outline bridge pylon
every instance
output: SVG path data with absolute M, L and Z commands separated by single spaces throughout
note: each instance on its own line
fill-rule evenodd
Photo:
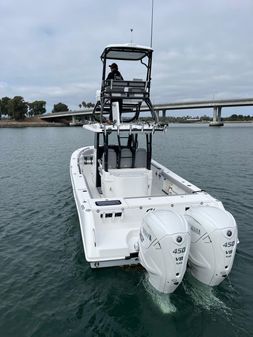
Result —
M 164 118 L 166 117 L 166 109 L 163 109 L 159 111 L 158 110 L 159 116 L 161 111 L 161 117 Z
M 209 123 L 209 126 L 223 126 L 224 124 L 221 120 L 221 113 L 222 107 L 220 106 L 214 106 L 213 109 L 213 121 Z

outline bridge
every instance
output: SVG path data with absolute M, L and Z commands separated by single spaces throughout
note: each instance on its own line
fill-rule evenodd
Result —
M 234 107 L 253 106 L 253 98 L 246 98 L 242 99 L 230 99 L 202 101 L 197 101 L 179 102 L 173 103 L 155 104 L 153 109 L 166 118 L 166 111 L 171 110 L 196 109 L 211 108 L 213 109 L 213 120 L 210 124 L 210 126 L 222 126 L 221 113 L 223 107 Z M 54 121 L 71 117 L 74 124 L 77 116 L 91 116 L 93 109 L 86 109 L 79 111 L 70 111 L 55 113 L 49 113 L 42 116 L 41 115 L 41 119 Z M 141 111 L 149 111 L 149 108 L 146 106 L 141 107 Z

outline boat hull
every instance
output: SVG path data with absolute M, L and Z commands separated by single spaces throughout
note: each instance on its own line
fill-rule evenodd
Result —
M 84 251 L 86 259 L 90 264 L 92 268 L 97 268 L 117 266 L 139 264 L 138 251 L 138 244 L 140 228 L 144 217 L 148 212 L 160 209 L 170 209 L 183 216 L 190 207 L 208 205 L 223 208 L 222 202 L 218 201 L 205 192 L 174 173 L 165 167 L 154 161 L 152 161 L 153 176 L 160 181 L 168 178 L 167 184 L 161 183 L 161 195 L 155 195 L 132 197 L 120 197 L 105 198 L 103 194 L 96 191 L 97 189 L 92 186 L 93 182 L 92 172 L 94 163 L 92 158 L 94 149 L 91 145 L 77 150 L 72 154 L 70 165 L 70 173 L 74 196 L 78 213 Z M 174 193 L 170 193 L 170 184 L 174 186 L 174 190 L 181 192 L 178 194 Z M 163 188 L 167 191 L 162 193 Z

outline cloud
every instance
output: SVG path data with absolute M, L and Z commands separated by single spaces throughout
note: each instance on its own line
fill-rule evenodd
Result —
M 132 41 L 144 45 L 150 45 L 151 0 L 110 0 L 110 3 L 100 0 L 60 0 L 39 2 L 30 0 L 2 0 L 0 4 L 0 38 L 1 42 L 0 63 L 0 97 L 22 95 L 26 100 L 45 99 L 49 111 L 55 103 L 64 102 L 74 110 L 82 100 L 94 101 L 95 92 L 100 86 L 102 68 L 100 58 L 103 48 L 110 43 L 124 43 Z M 253 9 L 253 2 L 249 0 L 190 0 L 155 0 L 153 44 L 154 50 L 152 92 L 153 100 L 158 103 L 197 99 L 248 97 L 252 95 L 253 79 L 252 75 L 253 63 L 252 59 L 253 49 L 251 38 L 253 31 L 253 22 L 251 16 Z M 128 67 L 122 69 L 125 78 L 127 78 Z M 133 27 L 133 34 L 129 31 Z

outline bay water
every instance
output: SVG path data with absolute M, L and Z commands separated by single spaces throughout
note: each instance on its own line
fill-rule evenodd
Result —
M 77 337 L 102 336 L 203 337 L 249 337 L 253 335 L 253 124 L 226 124 L 222 129 L 195 124 L 181 125 L 172 124 L 166 134 L 154 134 L 153 158 L 223 202 L 225 208 L 233 214 L 237 222 L 240 242 L 231 274 L 221 285 L 212 289 L 201 285 L 186 274 L 183 282 L 173 295 L 160 295 L 151 289 L 146 279 L 145 271 L 139 267 L 113 268 L 92 270 L 85 260 L 77 215 L 69 174 L 69 163 L 72 152 L 80 147 L 93 144 L 93 136 L 81 128 L 34 128 L 0 129 L 0 337 Z

